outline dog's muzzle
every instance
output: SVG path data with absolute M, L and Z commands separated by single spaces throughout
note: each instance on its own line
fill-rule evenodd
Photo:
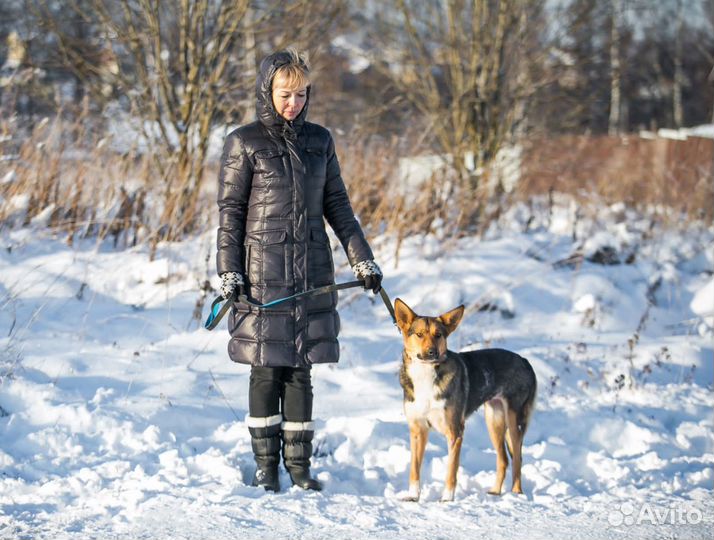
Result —
M 419 353 L 416 356 L 419 361 L 424 363 L 439 364 L 445 360 L 445 355 L 443 356 L 438 355 L 436 352 L 429 352 L 425 354 Z

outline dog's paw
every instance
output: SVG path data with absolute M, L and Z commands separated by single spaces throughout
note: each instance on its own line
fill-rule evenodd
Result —
M 501 491 L 500 490 L 496 491 L 495 489 L 491 489 L 486 493 L 492 496 L 499 496 L 501 495 Z
M 449 502 L 453 502 L 454 500 L 454 490 L 452 489 L 445 489 L 443 492 L 439 502 L 444 503 Z
M 417 483 L 412 485 L 410 485 L 409 489 L 404 495 L 400 497 L 400 500 L 406 502 L 418 502 L 420 497 L 420 487 Z

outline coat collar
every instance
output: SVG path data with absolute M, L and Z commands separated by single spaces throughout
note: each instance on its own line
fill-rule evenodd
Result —
M 307 115 L 310 93 L 310 86 L 307 87 L 307 100 L 300 114 L 292 121 L 288 121 L 278 114 L 273 104 L 272 97 L 272 81 L 277 69 L 289 63 L 291 58 L 287 52 L 282 51 L 271 54 L 262 60 L 256 82 L 256 114 L 260 122 L 273 134 L 294 140 L 301 130 Z

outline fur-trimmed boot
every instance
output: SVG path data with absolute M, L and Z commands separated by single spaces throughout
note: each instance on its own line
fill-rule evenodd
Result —
M 285 466 L 289 473 L 292 483 L 304 489 L 320 491 L 323 487 L 321 483 L 310 476 L 310 459 L 312 455 L 312 441 L 314 434 L 314 422 L 286 422 L 282 422 L 283 438 L 283 457 Z
M 246 419 L 251 437 L 251 441 L 257 468 L 252 482 L 252 486 L 261 486 L 267 491 L 280 491 L 279 476 L 280 449 L 281 443 L 280 439 L 282 415 L 273 415 L 275 416 L 260 418 L 250 417 Z

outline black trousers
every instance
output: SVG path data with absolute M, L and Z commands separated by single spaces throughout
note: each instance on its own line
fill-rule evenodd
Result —
M 253 366 L 251 369 L 249 391 L 249 413 L 251 417 L 262 418 L 281 414 L 286 422 L 304 422 L 312 420 L 312 408 L 313 396 L 311 382 L 311 368 L 271 367 Z

